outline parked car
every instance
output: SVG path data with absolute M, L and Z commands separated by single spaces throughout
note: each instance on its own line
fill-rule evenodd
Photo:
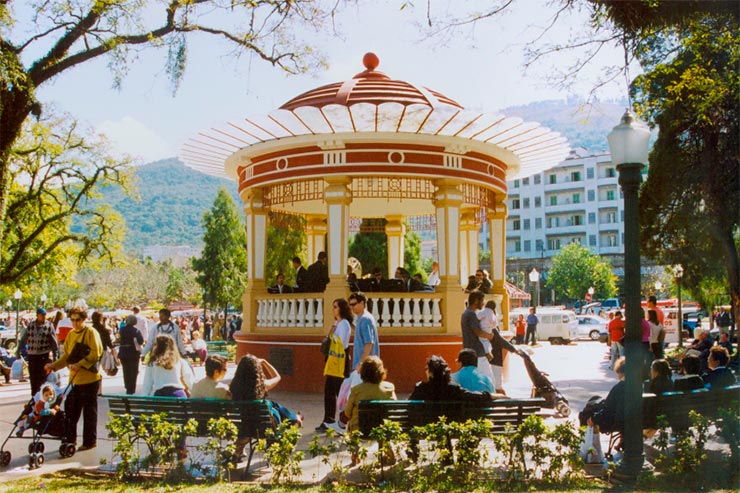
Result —
M 10 351 L 14 351 L 16 347 L 16 336 L 15 327 L 8 327 L 4 326 L 0 326 L 0 344 L 8 350 Z
M 620 309 L 621 305 L 618 298 L 610 298 L 608 299 L 600 301 L 602 309 L 606 311 L 610 311 Z
M 537 312 L 540 322 L 537 327 L 537 340 L 546 340 L 553 344 L 568 344 L 577 337 L 578 329 L 578 324 L 573 311 L 555 307 L 538 307 Z M 528 308 L 517 308 L 509 312 L 509 326 L 514 327 L 515 321 L 520 313 L 524 314 L 526 319 L 528 312 Z
M 587 337 L 595 341 L 599 340 L 600 341 L 605 342 L 608 335 L 607 326 L 610 320 L 593 315 L 577 315 L 576 317 L 578 321 L 578 337 Z

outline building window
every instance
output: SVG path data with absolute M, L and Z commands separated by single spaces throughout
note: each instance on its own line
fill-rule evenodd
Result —
M 515 252 L 520 252 L 521 250 L 521 241 L 517 240 L 514 244 L 514 248 Z
M 621 221 L 623 224 L 624 220 L 624 210 L 621 210 L 620 213 Z
M 522 181 L 523 186 L 528 186 L 529 184 L 529 178 L 524 178 Z
M 581 181 L 581 172 L 579 171 L 573 171 L 575 172 L 571 172 L 571 180 L 572 182 L 576 182 Z
M 513 199 L 512 202 L 512 209 L 519 209 L 520 207 L 520 199 Z
M 594 177 L 594 168 L 587 168 L 587 179 L 593 179 Z
M 558 204 L 557 196 L 556 195 L 552 195 L 551 197 L 550 195 L 550 205 L 553 206 L 557 206 Z
M 560 248 L 560 240 L 558 239 L 549 239 L 548 242 L 548 250 L 559 250 Z
M 542 218 L 535 218 L 535 229 L 541 229 L 542 227 Z
M 617 236 L 615 235 L 608 235 L 606 238 L 608 247 L 616 247 L 617 245 Z
M 528 209 L 530 206 L 530 200 L 528 197 L 523 199 L 523 207 L 524 209 Z
M 525 240 L 524 243 L 524 251 L 526 252 L 530 252 L 531 250 L 531 241 L 529 240 Z
M 609 178 L 614 178 L 616 175 L 615 170 L 616 169 L 611 167 L 606 169 L 606 177 Z
M 517 231 L 521 229 L 521 222 L 519 219 L 515 219 L 512 223 L 512 230 Z
M 571 244 L 576 244 L 580 245 L 581 243 L 581 239 L 579 238 L 572 238 L 571 240 Z
M 572 200 L 574 204 L 576 204 L 580 203 L 580 193 L 574 193 L 572 196 Z
M 571 219 L 572 225 L 579 226 L 583 224 L 583 221 L 582 216 L 578 215 L 575 215 L 571 217 Z
M 595 200 L 595 191 L 593 190 L 588 190 L 588 201 L 590 202 Z
M 556 184 L 557 182 L 557 175 L 553 174 L 549 175 L 549 183 L 552 184 Z
M 520 187 L 520 183 L 518 179 L 516 180 L 514 180 L 514 188 L 518 188 Z
M 540 184 L 541 182 L 541 174 L 540 176 L 539 174 L 534 176 L 534 184 Z
M 535 207 L 541 207 L 541 198 L 540 196 L 536 196 L 534 201 Z
M 524 219 L 523 222 L 523 228 L 524 230 L 528 230 L 530 229 L 530 225 L 531 223 L 530 219 Z
M 611 224 L 616 223 L 616 214 L 615 212 L 611 212 L 607 214 L 607 220 L 606 222 Z
M 588 213 L 588 223 L 591 224 L 595 224 L 596 222 L 596 213 Z
M 613 190 L 608 190 L 606 193 L 606 199 L 609 200 L 615 200 L 615 191 Z
M 596 235 L 589 235 L 589 246 L 595 247 L 596 245 L 597 247 L 596 240 Z
M 538 240 L 540 239 L 536 240 L 536 247 L 537 251 L 543 251 L 544 249 L 544 244 L 543 240 Z

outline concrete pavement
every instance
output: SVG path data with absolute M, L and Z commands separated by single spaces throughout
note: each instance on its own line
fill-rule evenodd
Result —
M 578 412 L 592 395 L 605 395 L 616 382 L 614 374 L 608 369 L 607 348 L 605 344 L 589 341 L 578 341 L 566 346 L 551 346 L 546 341 L 531 349 L 532 358 L 539 369 L 549 374 L 549 378 L 568 399 L 573 410 L 570 419 L 575 421 Z M 13 481 L 20 478 L 47 473 L 62 469 L 85 467 L 100 467 L 101 458 L 111 463 L 113 443 L 107 439 L 105 424 L 108 415 L 107 400 L 100 398 L 99 402 L 98 445 L 96 449 L 77 453 L 71 458 L 61 458 L 58 453 L 59 440 L 45 439 L 45 464 L 34 470 L 29 470 L 27 448 L 30 441 L 11 438 L 2 448 L 11 452 L 13 461 L 0 473 L 0 482 Z M 314 429 L 323 417 L 323 395 L 315 394 L 275 391 L 271 392 L 271 398 L 303 414 L 305 419 L 299 450 L 307 451 L 308 444 L 315 434 Z M 4 441 L 13 427 L 13 423 L 30 397 L 29 383 L 14 382 L 9 385 L 0 386 L 0 440 Z M 504 385 L 508 394 L 513 397 L 530 397 L 531 384 L 521 359 L 515 355 L 510 355 Z M 103 393 L 124 393 L 122 371 L 116 376 L 103 378 Z M 310 459 L 306 452 L 306 459 L 302 465 L 304 481 L 316 481 L 317 459 Z M 263 479 L 269 478 L 269 471 L 260 454 L 256 454 L 250 471 Z M 205 375 L 203 367 L 195 367 L 197 380 Z M 232 364 L 225 380 L 230 380 L 236 367 Z M 388 380 L 393 382 L 393 369 L 389 368 Z M 408 392 L 399 392 L 398 398 L 407 398 Z M 320 470 L 322 475 L 328 471 L 325 465 Z M 143 378 L 143 368 L 139 378 L 140 384 Z

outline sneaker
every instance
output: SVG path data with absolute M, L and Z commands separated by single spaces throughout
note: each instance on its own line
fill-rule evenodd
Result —
M 315 427 L 315 431 L 319 432 L 323 432 L 327 430 L 329 427 L 331 425 L 325 422 L 322 422 L 319 426 Z
M 78 450 L 78 452 L 80 452 L 90 450 L 96 448 L 96 443 L 92 443 L 94 444 L 87 445 L 83 444 Z
M 332 429 L 338 435 L 342 435 L 345 433 L 346 427 L 342 426 L 340 422 L 334 422 L 336 423 L 329 424 L 328 427 Z

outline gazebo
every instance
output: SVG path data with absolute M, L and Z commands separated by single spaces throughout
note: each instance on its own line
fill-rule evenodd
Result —
M 266 116 L 249 118 L 201 133 L 183 146 L 182 157 L 188 166 L 204 172 L 236 179 L 244 206 L 248 247 L 248 283 L 243 299 L 243 326 L 237 336 L 239 357 L 247 352 L 269 359 L 283 375 L 281 388 L 314 392 L 323 389 L 323 359 L 317 348 L 331 321 L 331 300 L 350 295 L 346 277 L 350 224 L 369 218 L 385 219 L 389 279 L 397 266 L 404 266 L 404 238 L 407 224 L 428 224 L 435 229 L 441 283 L 434 292 L 369 293 L 371 311 L 378 321 L 382 357 L 389 371 L 389 378 L 404 392 L 423 376 L 422 363 L 431 354 L 442 354 L 452 364 L 461 346 L 459 321 L 467 299 L 462 287 L 478 265 L 478 232 L 485 221 L 491 236 L 491 296 L 503 309 L 503 321 L 508 319 L 508 296 L 505 283 L 506 180 L 536 174 L 562 161 L 569 151 L 565 138 L 535 123 L 515 118 L 469 111 L 450 98 L 428 88 L 394 79 L 377 70 L 379 58 L 370 52 L 362 58 L 366 69 L 347 81 L 322 86 L 299 95 Z M 323 293 L 268 294 L 265 273 L 266 235 L 270 212 L 300 215 L 306 219 L 308 263 L 314 262 L 319 251 L 327 251 L 330 282 Z

